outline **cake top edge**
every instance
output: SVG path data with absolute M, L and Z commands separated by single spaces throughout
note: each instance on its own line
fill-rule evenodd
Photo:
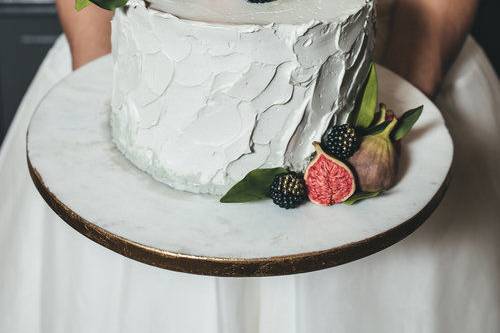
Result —
M 251 3 L 246 0 L 150 0 L 150 8 L 173 15 L 182 19 L 209 23 L 232 24 L 247 24 L 264 25 L 273 23 L 282 24 L 304 24 L 312 21 L 333 22 L 357 13 L 367 5 L 372 5 L 374 0 L 277 0 L 265 3 Z

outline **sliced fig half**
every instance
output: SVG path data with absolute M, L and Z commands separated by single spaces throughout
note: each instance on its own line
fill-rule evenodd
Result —
M 311 202 L 321 205 L 328 206 L 343 202 L 353 195 L 356 189 L 355 179 L 353 174 L 347 165 L 325 153 L 318 142 L 313 143 L 316 150 L 316 156 L 311 162 L 306 170 L 304 177 L 308 191 L 308 196 Z

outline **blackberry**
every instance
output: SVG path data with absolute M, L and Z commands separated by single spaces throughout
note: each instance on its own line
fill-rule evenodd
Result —
M 307 199 L 307 190 L 304 179 L 301 174 L 294 172 L 289 172 L 289 173 L 278 175 L 274 178 L 273 182 L 270 188 L 270 196 L 274 203 L 282 208 L 288 209 L 297 207 Z
M 274 1 L 276 0 L 247 0 L 248 2 L 253 3 L 265 3 Z
M 344 125 L 339 125 L 329 128 L 323 138 L 322 145 L 323 149 L 329 154 L 341 160 L 345 160 L 352 156 L 359 148 L 359 140 L 356 133 L 355 129 L 348 124 L 342 124 Z

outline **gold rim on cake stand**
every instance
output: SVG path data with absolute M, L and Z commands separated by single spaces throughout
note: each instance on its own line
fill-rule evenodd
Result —
M 27 136 L 27 160 L 30 174 L 38 190 L 47 203 L 66 223 L 91 240 L 119 254 L 146 264 L 170 270 L 195 274 L 228 277 L 253 277 L 295 274 L 319 270 L 351 262 L 382 250 L 398 242 L 413 232 L 431 215 L 442 199 L 449 183 L 453 152 L 453 144 L 439 111 L 425 96 L 405 81 L 380 66 L 381 99 L 400 108 L 423 102 L 427 109 L 418 125 L 414 137 L 417 141 L 408 146 L 407 171 L 397 187 L 389 194 L 354 207 L 336 207 L 338 214 L 328 209 L 307 205 L 295 212 L 278 211 L 272 203 L 262 202 L 239 206 L 222 206 L 215 198 L 176 191 L 156 181 L 133 166 L 113 145 L 109 126 L 109 99 L 112 83 L 112 58 L 108 56 L 92 62 L 71 74 L 50 91 L 34 113 Z M 430 148 L 440 157 L 430 163 L 426 158 Z M 275 220 L 275 224 L 259 223 L 264 219 Z
M 70 226 L 89 239 L 115 252 L 127 257 L 146 264 L 169 270 L 193 274 L 226 277 L 259 277 L 297 274 L 329 268 L 347 263 L 370 255 L 380 251 L 400 241 L 415 231 L 421 224 L 427 220 L 443 199 L 451 178 L 451 170 L 438 191 L 426 206 L 417 214 L 410 219 L 391 229 L 372 237 L 338 247 L 326 250 L 292 255 L 250 259 L 240 259 L 186 255 L 181 253 L 174 253 L 144 245 L 116 235 L 90 222 L 73 211 L 56 197 L 44 183 L 43 178 L 32 165 L 28 155 L 27 159 L 30 175 L 36 187 L 51 209 Z

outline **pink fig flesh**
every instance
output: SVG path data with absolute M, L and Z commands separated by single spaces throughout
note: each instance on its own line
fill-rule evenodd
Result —
M 347 165 L 325 153 L 321 148 L 319 143 L 315 142 L 314 145 L 316 149 L 316 155 L 307 168 L 304 178 L 308 189 L 308 195 L 311 202 L 321 205 L 328 206 L 343 202 L 353 195 L 356 189 L 355 179 L 353 174 Z

